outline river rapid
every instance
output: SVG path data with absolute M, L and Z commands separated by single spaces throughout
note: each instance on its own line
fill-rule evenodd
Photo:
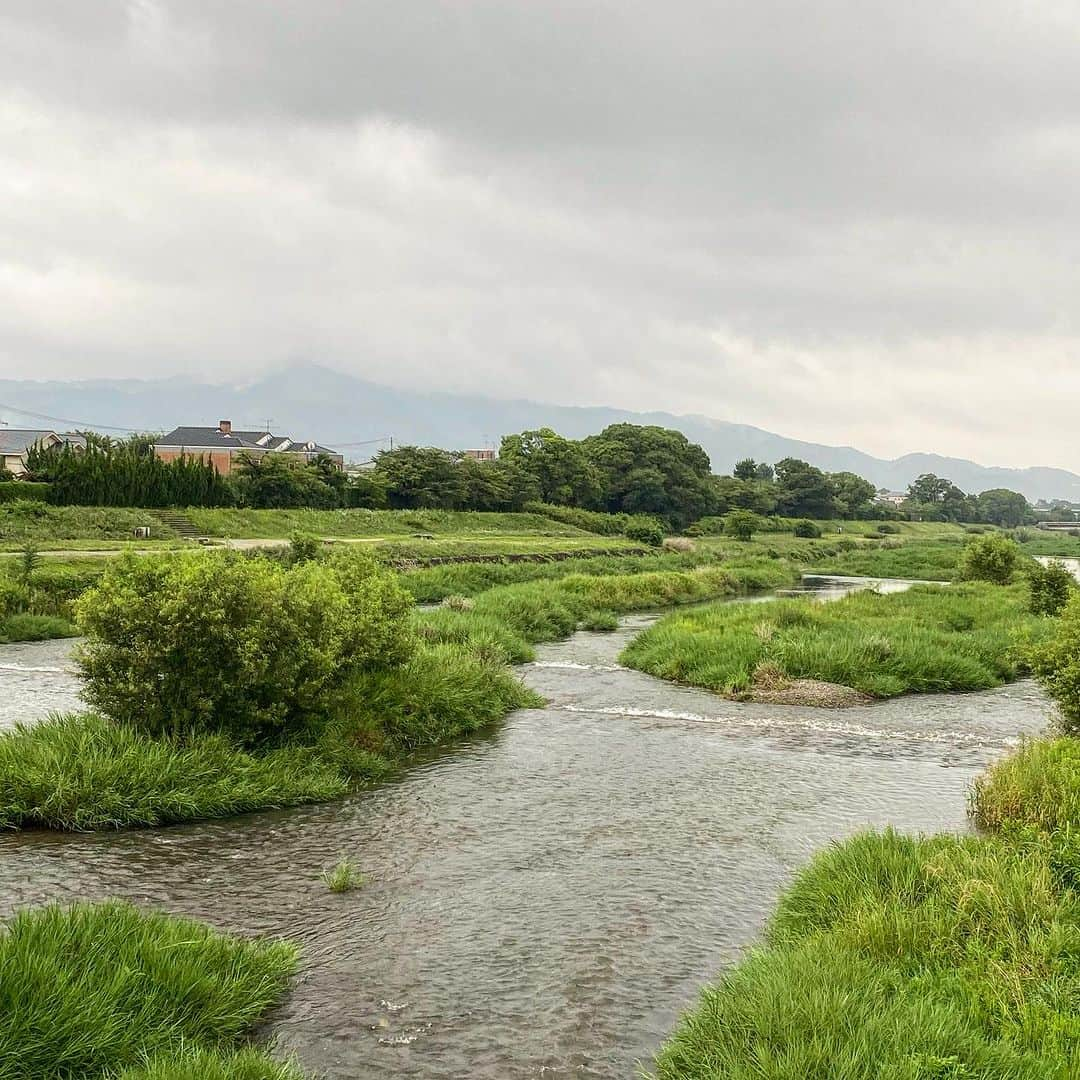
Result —
M 335 1080 L 362 1078 L 634 1077 L 707 982 L 757 938 L 780 890 L 814 851 L 861 828 L 891 825 L 913 831 L 965 830 L 967 786 L 986 764 L 1046 723 L 1050 707 L 1031 682 L 968 695 L 925 695 L 845 711 L 735 703 L 618 667 L 619 650 L 652 619 L 637 615 L 612 634 L 583 633 L 541 648 L 520 674 L 550 702 L 545 708 L 515 712 L 493 735 L 421 757 L 395 782 L 332 804 L 159 830 L 85 835 L 29 833 L 0 836 L 0 914 L 49 901 L 116 896 L 201 918 L 230 931 L 289 936 L 305 949 L 300 979 L 265 1031 L 312 1073 Z M 0 647 L 0 725 L 76 704 L 77 694 L 65 643 Z M 332 896 L 319 879 L 321 870 L 346 855 L 356 859 L 369 882 L 357 891 Z

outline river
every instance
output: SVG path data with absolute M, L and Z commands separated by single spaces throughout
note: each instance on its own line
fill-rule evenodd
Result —
M 45 901 L 120 896 L 203 918 L 224 929 L 285 935 L 304 945 L 303 973 L 266 1030 L 309 1071 L 328 1078 L 619 1078 L 635 1076 L 703 985 L 757 938 L 781 888 L 816 849 L 868 825 L 930 831 L 966 829 L 966 790 L 975 775 L 1025 733 L 1043 728 L 1049 706 L 1028 681 L 986 693 L 913 697 L 844 711 L 734 703 L 618 667 L 614 658 L 650 617 L 637 615 L 612 634 L 582 633 L 542 648 L 521 674 L 550 704 L 513 714 L 493 735 L 423 757 L 394 783 L 332 804 L 168 829 L 90 835 L 13 834 L 0 838 L 0 913 Z M 41 713 L 72 704 L 76 690 L 66 664 L 67 644 L 0 648 L 0 722 L 11 719 L 13 698 Z M 319 879 L 320 871 L 346 854 L 358 862 L 369 882 L 355 892 L 332 896 Z

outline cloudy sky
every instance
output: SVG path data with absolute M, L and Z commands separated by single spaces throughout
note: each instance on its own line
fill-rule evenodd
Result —
M 669 0 L 4 0 L 0 8 L 0 378 L 67 378 L 192 374 L 233 381 L 304 358 L 394 385 L 711 415 L 888 456 L 922 448 L 1011 465 L 1056 464 L 1080 470 L 1080 446 L 1073 437 L 1080 387 L 1080 6 L 1073 0 Z

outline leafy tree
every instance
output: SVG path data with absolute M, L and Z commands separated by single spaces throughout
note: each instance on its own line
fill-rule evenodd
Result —
M 731 509 L 745 509 L 763 515 L 773 514 L 777 507 L 776 487 L 774 483 L 757 479 L 746 481 L 730 477 L 711 477 L 713 492 L 713 513 L 724 513 Z
M 732 476 L 736 479 L 744 481 L 751 481 L 757 478 L 758 463 L 752 457 L 743 459 L 737 462 L 733 469 Z
M 275 509 L 305 507 L 332 508 L 342 505 L 347 478 L 340 473 L 340 481 L 332 486 L 326 479 L 326 468 L 316 463 L 298 462 L 284 453 L 268 453 L 257 455 L 240 453 L 233 471 L 235 485 L 242 501 L 251 507 L 263 509 Z
M 828 478 L 833 488 L 836 510 L 842 518 L 853 519 L 865 517 L 871 512 L 876 491 L 873 484 L 854 473 L 848 471 L 828 474 Z
M 678 528 L 710 513 L 714 505 L 714 490 L 709 459 L 702 447 L 692 443 L 680 432 L 656 426 L 617 424 L 581 441 L 581 445 L 589 461 L 598 469 L 603 481 L 602 508 L 612 513 L 652 514 L 665 519 Z
M 1009 584 L 1021 558 L 1021 550 L 1015 542 L 999 534 L 988 534 L 979 537 L 966 545 L 961 555 L 959 565 L 960 577 L 965 580 L 982 580 L 1000 584 Z
M 466 504 L 466 475 L 456 457 L 445 450 L 427 447 L 403 446 L 390 451 L 383 451 L 376 458 L 374 472 L 385 488 L 389 507 L 396 509 L 459 509 Z
M 1073 576 L 1062 562 L 1053 560 L 1044 566 L 1037 563 L 1028 570 L 1029 600 L 1029 609 L 1033 614 L 1051 616 L 1057 616 L 1065 606 L 1076 587 L 1076 582 Z
M 816 539 L 821 537 L 822 531 L 820 527 L 813 521 L 807 519 L 803 519 L 796 522 L 793 529 L 794 536 L 801 538 L 805 538 Z
M 568 439 L 547 428 L 503 436 L 499 457 L 501 463 L 531 477 L 536 487 L 536 492 L 532 497 L 548 503 L 597 509 L 603 497 L 602 478 L 595 464 L 590 458 L 583 443 Z
M 346 488 L 344 502 L 346 506 L 373 509 L 386 509 L 389 505 L 385 478 L 373 469 L 367 469 L 351 477 Z
M 744 510 L 736 510 L 728 513 L 724 519 L 724 534 L 742 541 L 751 541 L 754 534 L 761 526 L 761 521 L 757 514 Z
M 221 732 L 248 744 L 279 739 L 305 726 L 325 720 L 354 674 L 404 664 L 415 646 L 408 616 L 412 601 L 395 577 L 367 557 L 350 551 L 323 562 L 307 561 L 289 569 L 264 558 L 248 558 L 234 553 L 157 559 L 129 556 L 111 562 L 99 582 L 78 601 L 77 613 L 88 639 L 78 658 L 87 702 L 115 720 L 156 736 L 186 737 L 197 733 Z
M 985 491 L 978 495 L 976 499 L 977 510 L 980 520 L 1006 528 L 1015 528 L 1035 518 L 1027 500 L 1022 494 L 1008 489 L 999 488 Z
M 788 457 L 777 463 L 775 469 L 777 488 L 777 509 L 783 516 L 815 518 L 831 518 L 836 516 L 837 508 L 833 485 L 823 471 L 802 460 Z
M 755 472 L 755 479 L 760 482 L 767 483 L 771 483 L 775 478 L 775 472 L 772 465 L 765 463 L 758 463 Z

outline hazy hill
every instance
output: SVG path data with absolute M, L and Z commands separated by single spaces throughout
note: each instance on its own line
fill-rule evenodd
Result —
M 257 428 L 271 418 L 273 430 L 297 438 L 314 438 L 325 445 L 343 448 L 347 458 L 360 461 L 385 444 L 362 442 L 392 436 L 396 444 L 414 443 L 460 449 L 496 445 L 504 433 L 547 425 L 573 438 L 593 433 L 614 422 L 658 424 L 679 429 L 708 451 L 716 472 L 729 472 L 735 461 L 748 455 L 771 463 L 790 454 L 830 471 L 852 470 L 882 487 L 901 490 L 920 473 L 933 472 L 951 479 L 967 492 L 1005 486 L 1023 492 L 1029 499 L 1062 498 L 1080 501 L 1080 476 L 1062 469 L 986 467 L 970 461 L 917 452 L 892 460 L 879 459 L 850 447 L 833 447 L 792 439 L 750 426 L 695 415 L 677 416 L 666 413 L 636 413 L 610 408 L 561 406 L 525 401 L 502 401 L 478 396 L 396 390 L 312 364 L 276 372 L 244 384 L 217 386 L 179 377 L 162 380 L 101 380 L 58 382 L 0 380 L 0 418 L 15 426 L 59 426 L 17 414 L 13 407 L 94 426 L 166 431 L 177 425 L 215 424 L 221 418 L 231 419 L 237 427 Z

